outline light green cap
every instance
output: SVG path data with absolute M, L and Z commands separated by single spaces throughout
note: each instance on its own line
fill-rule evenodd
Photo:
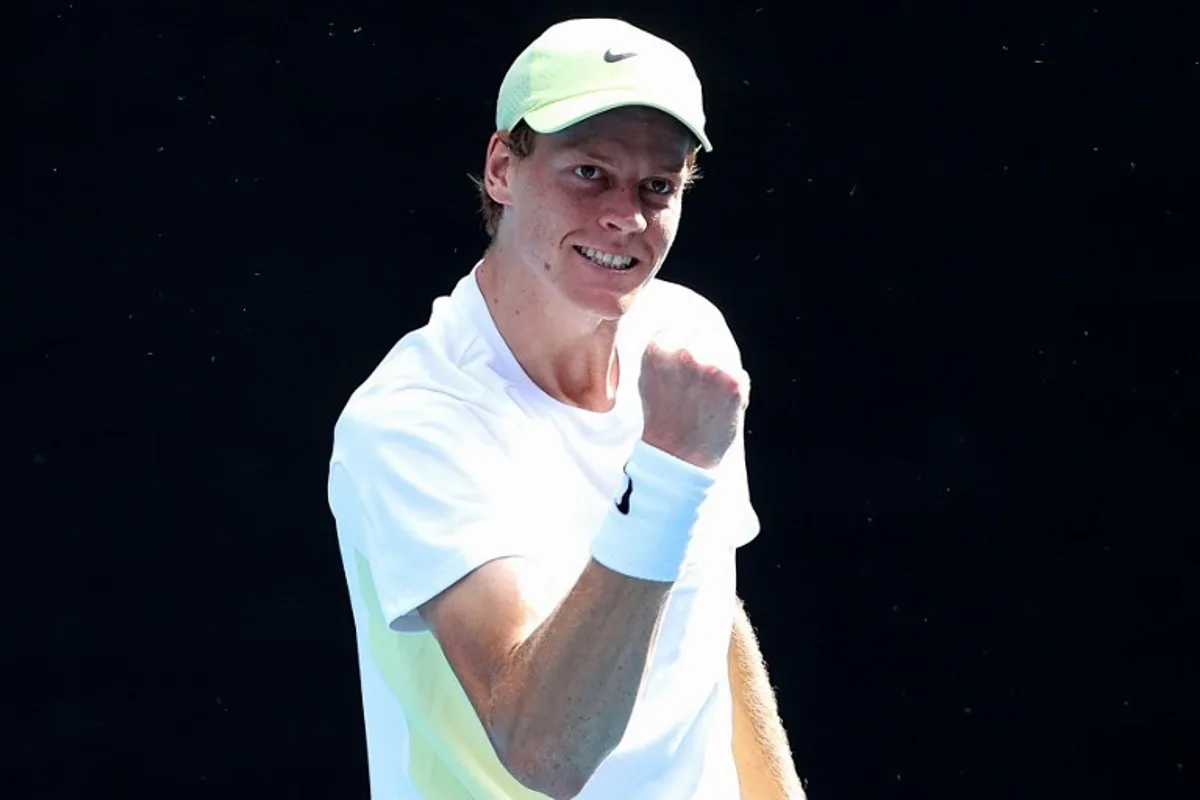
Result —
M 638 105 L 652 107 L 673 116 L 693 133 L 707 152 L 713 149 L 704 129 L 705 123 L 701 83 L 688 56 L 675 45 L 623 21 L 597 18 L 568 20 L 549 27 L 518 56 L 506 74 L 499 91 L 496 118 L 497 131 L 509 131 L 522 119 L 537 133 L 555 133 L 592 116 L 622 106 Z

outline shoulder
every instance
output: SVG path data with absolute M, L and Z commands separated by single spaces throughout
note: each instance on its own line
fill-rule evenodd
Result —
M 725 317 L 716 304 L 697 290 L 676 282 L 655 278 L 645 288 L 643 297 L 638 300 L 643 306 L 647 316 L 657 317 L 669 322 L 717 325 L 728 328 Z
M 646 342 L 659 330 L 675 330 L 693 351 L 716 363 L 732 368 L 740 368 L 742 359 L 739 346 L 724 314 L 714 302 L 696 290 L 678 283 L 657 279 L 646 285 L 643 296 L 638 298 L 635 327 Z
M 381 451 L 429 456 L 437 454 L 459 456 L 468 448 L 477 456 L 491 443 L 497 443 L 502 435 L 500 423 L 502 417 L 484 401 L 487 397 L 467 397 L 456 387 L 437 387 L 400 381 L 379 381 L 366 383 L 353 394 L 339 416 L 334 428 L 334 460 L 345 461 L 373 457 Z
M 423 331 L 404 337 L 364 381 L 354 389 L 337 418 L 334 430 L 335 449 L 343 449 L 382 438 L 403 439 L 417 437 L 444 445 L 466 437 L 477 443 L 491 435 L 500 436 L 501 427 L 511 422 L 512 412 L 503 381 L 486 369 L 468 369 L 439 349 L 430 345 Z

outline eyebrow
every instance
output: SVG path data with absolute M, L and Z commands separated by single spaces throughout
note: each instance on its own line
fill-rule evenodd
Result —
M 604 163 L 611 163 L 611 159 L 605 156 L 588 144 L 586 137 L 575 136 L 566 138 L 560 143 L 563 150 L 579 154 L 591 160 Z M 662 148 L 654 157 L 656 169 L 673 174 L 684 172 L 687 157 L 681 158 L 667 148 Z

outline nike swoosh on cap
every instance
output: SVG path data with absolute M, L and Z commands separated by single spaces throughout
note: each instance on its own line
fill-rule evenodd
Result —
M 609 63 L 614 63 L 638 55 L 636 52 L 614 53 L 609 48 L 604 54 L 604 60 Z

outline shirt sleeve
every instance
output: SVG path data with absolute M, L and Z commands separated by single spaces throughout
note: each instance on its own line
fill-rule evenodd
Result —
M 393 630 L 422 628 L 415 609 L 481 565 L 496 558 L 528 554 L 527 533 L 516 512 L 521 502 L 501 445 L 480 414 L 464 402 L 429 391 L 404 390 L 385 398 L 373 398 L 344 413 L 336 428 L 330 482 L 330 503 L 339 525 L 352 527 L 354 544 L 369 563 L 380 606 Z
M 729 504 L 733 510 L 732 535 L 734 548 L 739 548 L 754 540 L 760 532 L 760 521 L 751 500 L 745 456 L 743 424 L 723 461 L 727 471 L 721 479 L 725 484 L 724 489 L 729 492 Z
M 738 548 L 752 541 L 760 531 L 760 521 L 751 501 L 745 449 L 745 418 L 722 461 L 721 491 L 727 493 L 723 504 L 730 510 L 731 532 L 734 547 Z M 691 333 L 695 353 L 699 358 L 718 365 L 733 374 L 744 371 L 744 366 L 739 346 L 722 312 L 711 301 L 701 298 L 700 307 L 695 315 L 696 324 Z

